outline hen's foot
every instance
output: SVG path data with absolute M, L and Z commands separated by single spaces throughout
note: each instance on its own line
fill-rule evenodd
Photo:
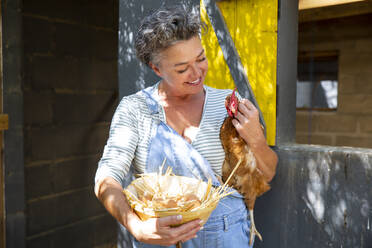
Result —
M 249 210 L 251 223 L 250 231 L 250 235 L 249 244 L 251 246 L 255 236 L 256 234 L 261 241 L 262 241 L 262 237 L 260 233 L 257 231 L 254 221 L 254 217 L 253 210 Z

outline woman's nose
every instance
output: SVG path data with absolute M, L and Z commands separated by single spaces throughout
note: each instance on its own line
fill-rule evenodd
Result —
M 192 76 L 197 78 L 201 77 L 202 73 L 202 71 L 200 67 L 196 64 L 195 64 L 193 65 L 192 66 Z

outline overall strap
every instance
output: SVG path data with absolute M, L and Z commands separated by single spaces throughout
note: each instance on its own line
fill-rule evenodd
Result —
M 214 174 L 208 161 L 189 143 L 171 127 L 159 119 L 156 114 L 160 112 L 159 110 L 160 106 L 158 102 L 153 98 L 156 87 L 151 87 L 141 91 L 141 94 L 145 97 L 148 108 L 153 117 L 154 121 L 151 128 L 150 135 L 150 141 L 146 169 L 147 172 L 158 172 L 164 158 L 166 158 L 168 163 L 165 164 L 172 167 L 174 173 L 177 175 L 187 176 L 197 178 L 206 181 L 210 178 L 214 186 L 219 186 L 220 184 Z

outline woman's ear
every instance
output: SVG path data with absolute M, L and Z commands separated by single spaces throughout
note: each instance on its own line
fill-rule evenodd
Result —
M 158 66 L 157 66 L 151 62 L 149 62 L 149 67 L 154 71 L 157 76 L 161 77 L 161 73 Z

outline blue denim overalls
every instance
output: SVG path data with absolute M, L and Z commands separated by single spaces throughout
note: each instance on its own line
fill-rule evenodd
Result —
M 166 157 L 166 167 L 171 166 L 174 174 L 197 178 L 206 181 L 211 177 L 213 186 L 219 186 L 220 184 L 216 178 L 207 160 L 203 157 L 182 137 L 174 130 L 155 116 L 159 111 L 160 106 L 152 96 L 153 92 L 146 89 L 140 92 L 146 97 L 146 101 L 151 113 L 154 117 L 154 123 L 151 130 L 151 137 L 146 168 L 146 173 L 159 171 L 159 167 Z M 249 247 L 249 233 L 250 223 L 246 207 L 240 194 L 236 192 L 235 193 L 222 199 L 205 224 L 203 229 L 197 233 L 197 237 L 181 244 L 183 248 L 218 248 Z M 162 246 L 143 244 L 133 239 L 133 247 L 138 248 L 157 248 Z M 150 89 L 151 91 L 156 90 L 156 86 Z

